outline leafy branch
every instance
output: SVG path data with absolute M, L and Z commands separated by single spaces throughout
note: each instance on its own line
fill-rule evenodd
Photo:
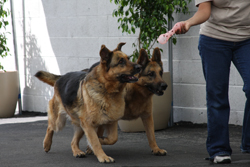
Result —
M 3 7 L 7 0 L 0 0 L 0 56 L 3 58 L 7 56 L 9 51 L 9 49 L 7 45 L 7 39 L 6 34 L 10 32 L 6 32 L 6 27 L 9 23 L 10 22 L 6 21 L 7 16 L 11 13 L 7 10 L 4 10 L 4 7 Z M 1 61 L 0 63 L 0 69 L 4 70 L 4 68 L 1 64 Z
M 136 48 L 135 49 L 132 56 L 134 61 L 136 61 L 138 57 L 138 53 L 141 48 L 146 49 L 150 56 L 150 51 L 154 45 L 157 41 L 158 36 L 166 32 L 168 28 L 168 22 L 170 18 L 174 21 L 173 14 L 174 12 L 179 13 L 184 13 L 184 14 L 188 13 L 188 4 L 192 0 L 110 0 L 110 2 L 114 2 L 119 7 L 113 11 L 113 16 L 118 18 L 119 25 L 118 29 L 122 29 L 123 34 L 125 32 L 129 34 L 135 34 L 136 30 L 139 30 L 139 35 L 136 42 L 131 45 Z M 176 42 L 176 38 L 174 38 L 173 41 L 174 45 Z

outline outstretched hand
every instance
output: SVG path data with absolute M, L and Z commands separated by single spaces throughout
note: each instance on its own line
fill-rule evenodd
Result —
M 165 44 L 169 39 L 169 38 L 175 34 L 182 34 L 186 33 L 189 30 L 190 26 L 186 23 L 188 22 L 180 22 L 176 23 L 172 29 L 166 33 L 165 34 L 161 34 L 158 38 L 159 39 L 157 39 L 160 44 Z

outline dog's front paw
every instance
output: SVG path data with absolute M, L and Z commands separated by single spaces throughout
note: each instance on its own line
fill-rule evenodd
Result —
M 92 150 L 89 146 L 87 146 L 86 153 L 87 155 L 91 155 L 94 154 Z
M 116 161 L 113 159 L 113 158 L 106 155 L 104 156 L 97 157 L 99 162 L 102 163 L 112 163 Z
M 85 157 L 85 153 L 81 151 L 76 151 L 78 152 L 73 153 L 73 156 L 77 158 L 81 158 Z
M 159 149 L 152 150 L 152 154 L 160 156 L 165 156 L 167 153 L 167 151 L 163 149 L 157 148 Z

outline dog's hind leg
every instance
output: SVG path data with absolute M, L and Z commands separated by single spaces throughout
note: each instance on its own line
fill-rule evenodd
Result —
M 66 123 L 66 121 L 67 117 L 66 119 L 67 114 L 64 108 L 65 107 L 59 106 L 59 110 L 60 112 L 58 114 L 56 121 L 56 131 L 62 130 L 64 127 Z
M 50 150 L 52 143 L 53 134 L 54 134 L 55 125 L 54 123 L 56 118 L 53 113 L 54 113 L 53 110 L 53 106 L 54 98 L 49 101 L 48 116 L 48 125 L 45 137 L 43 143 L 43 147 L 45 152 L 48 152 Z
M 44 151 L 47 152 L 50 150 L 52 143 L 52 139 L 54 131 L 48 126 L 45 138 L 44 137 L 43 145 Z
M 47 152 L 51 149 L 53 135 L 55 130 L 56 131 L 60 130 L 65 126 L 66 120 L 66 113 L 64 108 L 62 105 L 58 105 L 61 103 L 56 102 L 56 98 L 55 96 L 49 101 L 48 116 L 48 125 L 45 137 L 43 142 L 43 146 L 46 153 Z
M 150 148 L 152 149 L 152 154 L 157 155 L 166 155 L 167 153 L 167 151 L 159 148 L 157 144 L 155 139 L 154 126 L 153 118 L 152 113 L 150 116 L 145 118 L 141 118 L 144 125 L 144 126 L 147 136 Z
M 76 125 L 75 124 L 74 131 L 74 136 L 71 143 L 72 153 L 73 151 L 73 156 L 77 157 L 75 158 L 80 158 L 85 157 L 85 153 L 79 149 L 79 144 L 80 140 L 84 134 L 84 132 L 81 127 L 80 127 Z

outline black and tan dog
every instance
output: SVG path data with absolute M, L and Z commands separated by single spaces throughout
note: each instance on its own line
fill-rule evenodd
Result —
M 167 152 L 164 150 L 159 148 L 156 142 L 155 138 L 154 129 L 154 125 L 152 109 L 152 99 L 154 94 L 159 96 L 163 95 L 164 91 L 167 87 L 166 82 L 162 78 L 163 71 L 161 57 L 160 48 L 155 48 L 152 55 L 151 59 L 148 58 L 147 52 L 143 49 L 140 50 L 140 54 L 137 63 L 142 66 L 142 70 L 139 74 L 139 81 L 134 83 L 128 84 L 127 83 L 126 88 L 125 103 L 126 103 L 124 116 L 121 118 L 124 120 L 131 120 L 136 119 L 140 117 L 142 120 L 147 136 L 150 147 L 154 155 L 166 155 Z M 104 138 L 103 135 L 104 131 L 106 130 L 105 127 L 98 127 L 98 136 L 103 139 L 103 138 L 111 144 L 115 143 L 111 137 Z M 86 153 L 91 155 L 92 151 L 88 146 Z
M 50 74 L 50 73 L 42 71 L 37 72 L 35 76 L 42 81 L 51 85 L 54 86 L 54 97 L 49 101 L 48 118 L 48 126 L 45 138 L 43 143 L 46 153 L 50 150 L 54 131 L 60 130 L 65 126 L 66 120 L 66 115 L 70 116 L 72 123 L 75 127 L 74 137 L 73 138 L 71 144 L 73 155 L 77 157 L 82 157 L 86 154 L 79 149 L 79 142 L 85 132 L 89 144 L 97 157 L 99 162 L 114 162 L 113 158 L 106 155 L 101 146 L 102 144 L 106 144 L 104 140 L 98 139 L 97 128 L 102 125 L 107 130 L 109 138 L 117 138 L 117 121 L 124 115 L 125 103 L 125 98 L 124 100 L 126 83 L 132 83 L 138 81 L 138 78 L 133 75 L 140 72 L 141 66 L 135 63 L 130 62 L 127 55 L 121 51 L 121 47 L 126 43 L 120 43 L 115 50 L 111 51 L 104 45 L 101 46 L 100 55 L 100 64 L 92 68 L 92 69 L 89 73 L 82 71 L 68 73 L 62 76 Z

